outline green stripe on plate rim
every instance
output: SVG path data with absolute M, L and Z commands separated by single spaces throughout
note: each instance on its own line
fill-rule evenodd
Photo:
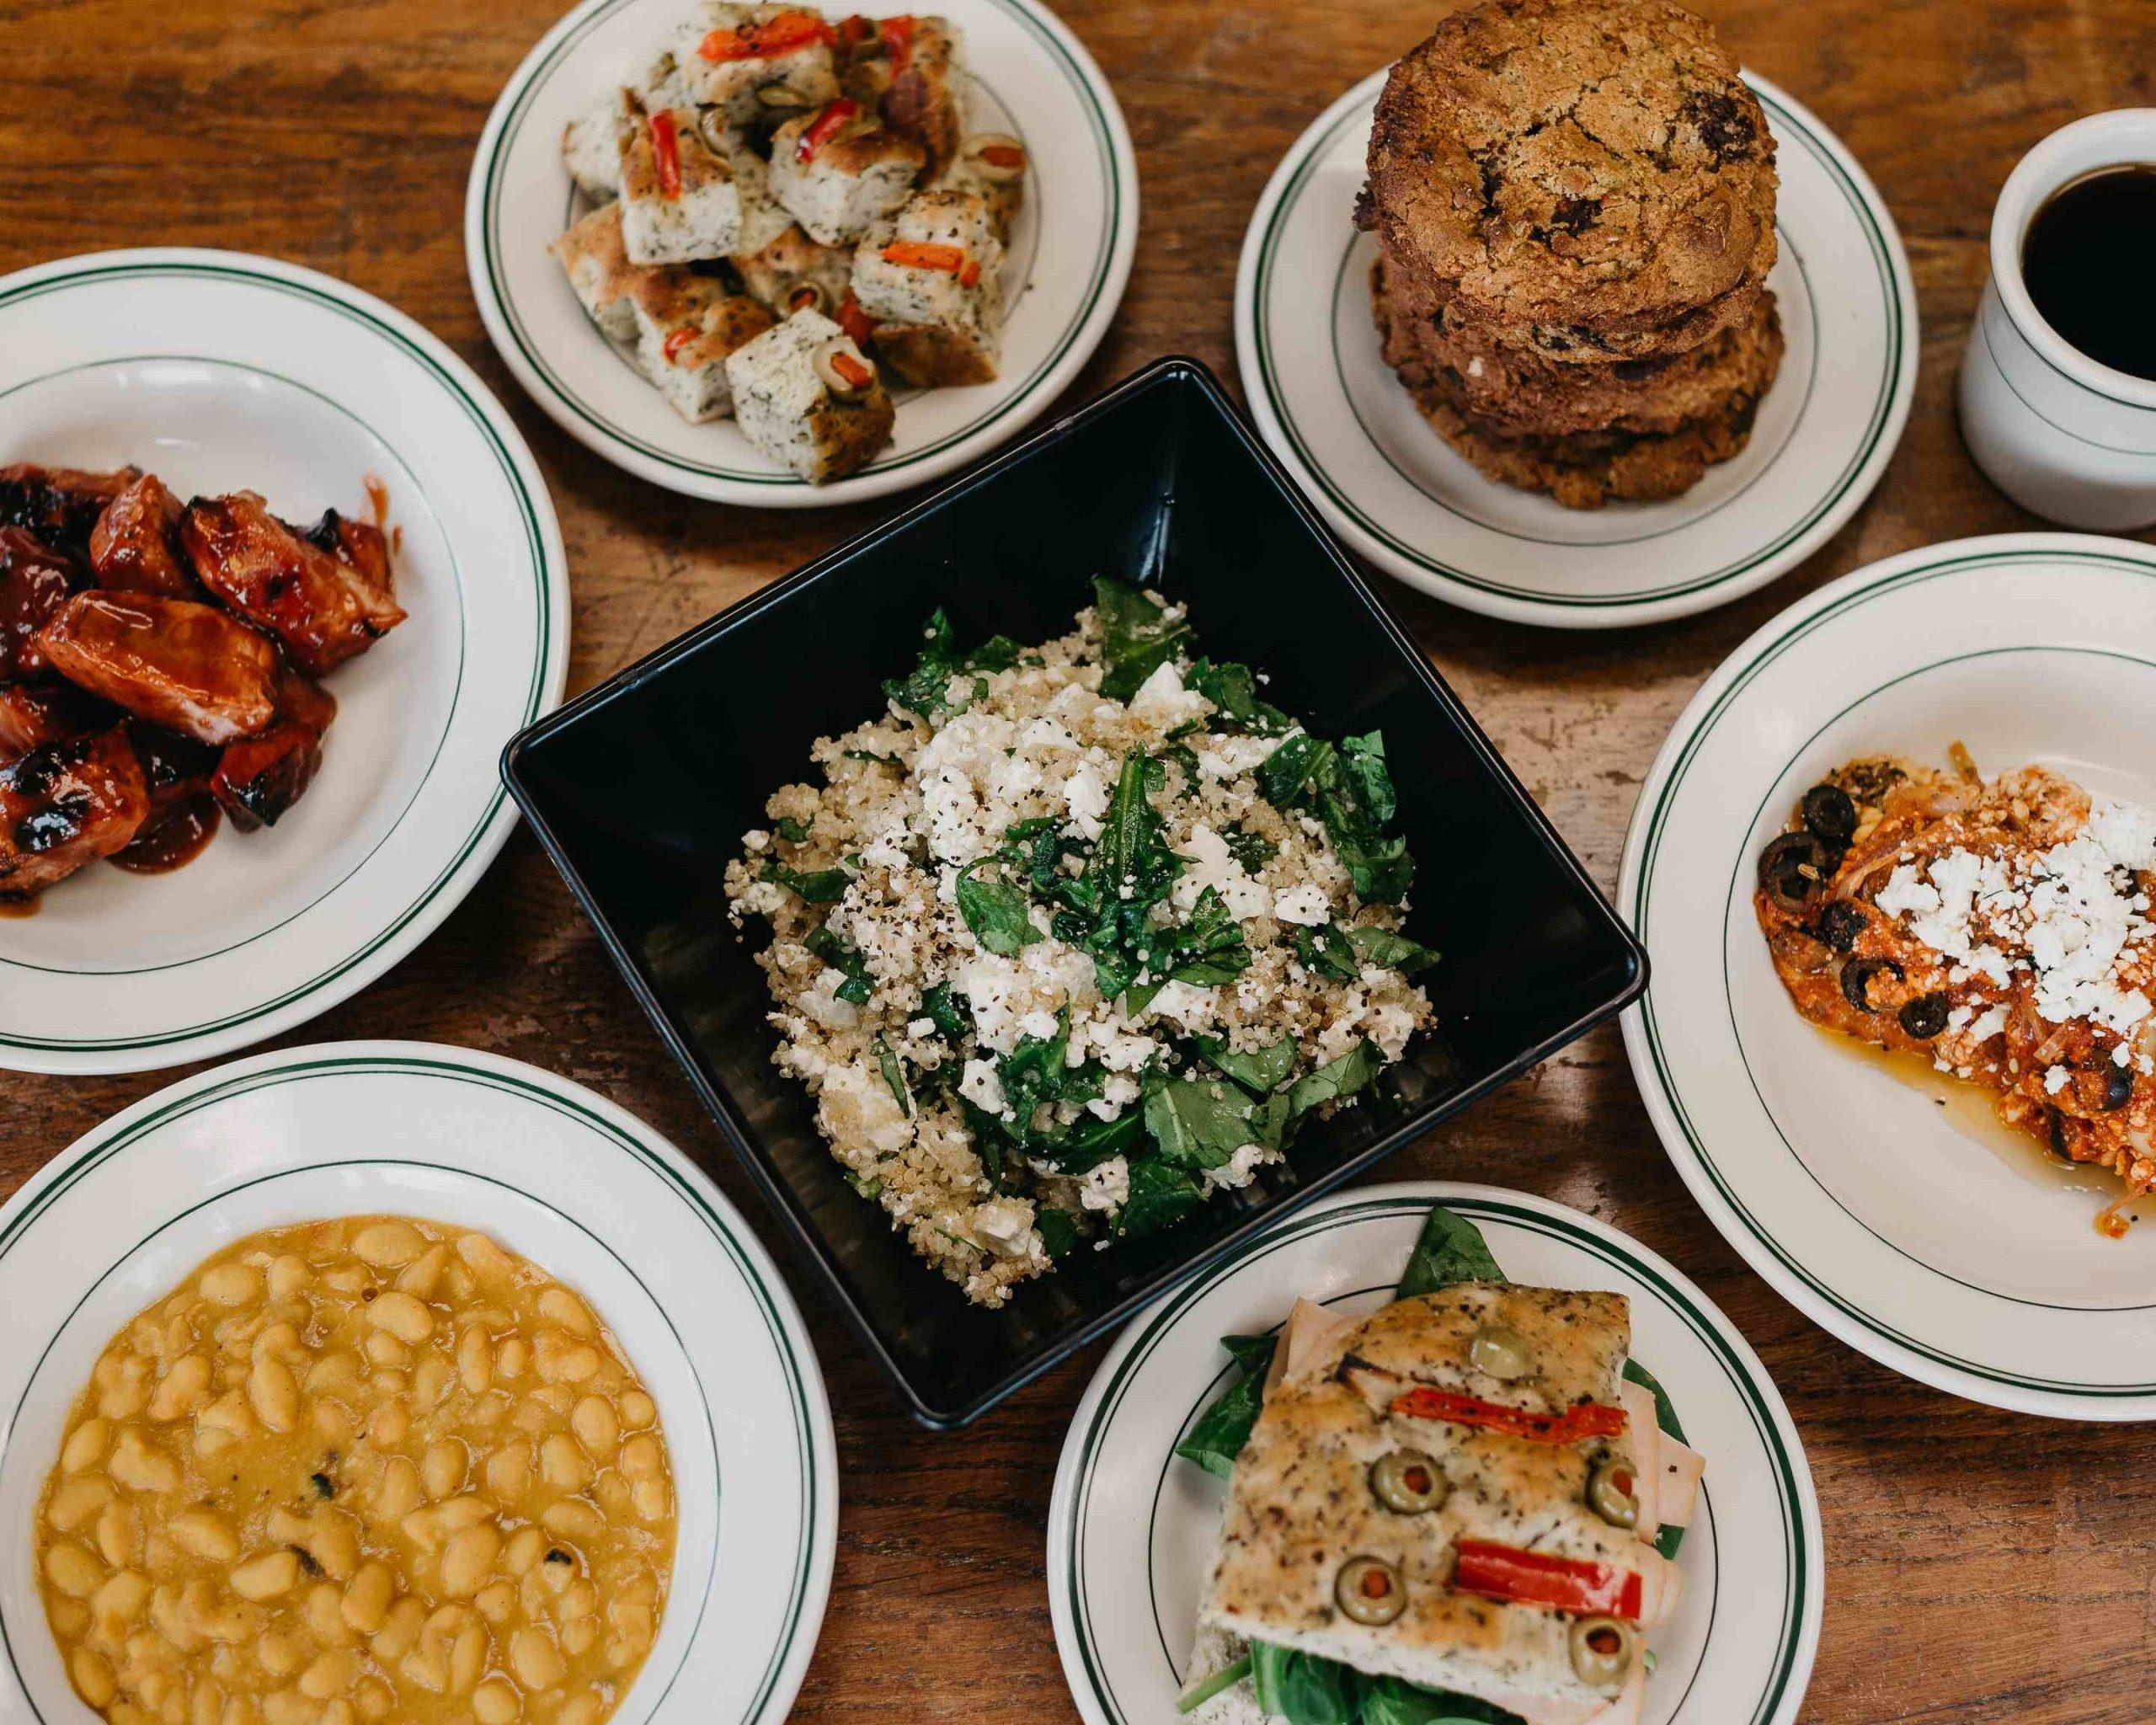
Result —
M 1859 216 L 1883 289 L 1888 338 L 1881 381 L 1863 441 L 1832 488 L 1802 518 L 1774 541 L 1737 561 L 1681 585 L 1598 595 L 1564 595 L 1500 583 L 1437 560 L 1380 526 L 1337 487 L 1298 425 L 1274 369 L 1267 305 L 1282 227 L 1324 157 L 1348 126 L 1369 123 L 1361 104 L 1342 115 L 1308 150 L 1273 210 L 1261 245 L 1253 292 L 1252 328 L 1264 393 L 1303 467 L 1337 509 L 1399 556 L 1428 572 L 1479 590 L 1561 608 L 1594 609 L 1658 601 L 1699 592 L 1737 579 L 1794 542 L 1836 506 L 1873 457 L 1892 411 L 1906 339 L 1899 287 L 1891 252 L 1871 207 L 1832 150 L 1780 101 L 1755 88 L 1759 99 L 1821 163 Z M 1623 543 L 1643 542 L 1684 530 L 1689 521 Z
M 582 401 L 548 364 L 526 333 L 501 266 L 501 179 L 504 158 L 522 131 L 529 109 L 562 60 L 610 15 L 638 0 L 592 0 L 587 11 L 526 77 L 494 137 L 483 175 L 482 238 L 489 289 L 519 353 L 561 404 L 602 437 L 680 473 L 760 486 L 798 489 L 808 483 L 792 475 L 688 461 L 627 432 Z M 1037 37 L 1084 100 L 1107 193 L 1107 208 L 1085 297 L 1052 350 L 1006 398 L 976 419 L 930 445 L 862 468 L 859 477 L 899 471 L 942 452 L 995 425 L 1027 403 L 1041 381 L 1073 346 L 1100 300 L 1123 217 L 1124 195 L 1121 173 L 1097 95 L 1065 48 L 1026 7 L 1011 0 L 989 0 Z
M 798 1359 L 766 1283 L 708 1200 L 654 1151 L 579 1102 L 514 1075 L 481 1071 L 451 1061 L 408 1056 L 361 1055 L 305 1060 L 268 1071 L 242 1076 L 174 1099 L 107 1140 L 91 1146 L 72 1162 L 59 1171 L 0 1228 L 0 1258 L 3 1258 L 40 1214 L 99 1167 L 151 1131 L 218 1103 L 265 1089 L 323 1077 L 389 1074 L 466 1083 L 502 1092 L 562 1114 L 626 1151 L 670 1187 L 717 1241 L 754 1295 L 784 1367 L 792 1397 L 798 1463 L 803 1484 L 803 1513 L 784 1627 L 741 1723 L 751 1725 L 768 1706 L 782 1667 L 798 1634 L 813 1560 L 819 1487 L 810 1439 L 809 1402 Z M 414 1166 L 413 1158 L 348 1159 L 359 1167 L 376 1162 Z M 467 1174 L 448 1164 L 418 1164 Z M 229 1195 L 221 1191 L 205 1204 Z
M 1657 858 L 1676 793 L 1709 734 L 1737 697 L 1769 665 L 1820 628 L 1888 592 L 1980 568 L 2033 561 L 2076 563 L 2156 579 L 2156 551 L 2146 561 L 2112 552 L 2015 549 L 1967 553 L 1888 574 L 1858 587 L 1758 649 L 1702 717 L 1689 736 L 1651 812 L 1630 921 L 1645 940 Z M 1690 1149 L 1694 1160 L 1750 1236 L 1796 1280 L 1862 1330 L 1942 1367 L 2003 1386 L 2100 1402 L 2132 1398 L 2156 1393 L 2156 1382 L 2117 1386 L 2095 1385 L 2029 1376 L 1985 1366 L 1910 1337 L 1856 1307 L 1822 1281 L 1783 1246 L 1742 1202 L 1710 1153 L 1680 1098 L 1664 1052 L 1651 986 L 1637 1008 L 1658 1089 Z
M 1790 1156 L 1822 1194 L 1856 1225 L 1887 1249 L 1919 1268 L 1980 1295 L 2036 1310 L 2088 1314 L 2156 1311 L 2156 1302 L 2109 1306 L 2069 1306 L 2006 1294 L 1940 1268 L 1880 1233 L 1854 1212 L 1806 1164 L 1782 1129 L 1758 1084 L 1749 1053 L 1737 1025 L 1732 976 L 1724 964 L 1724 999 L 1738 1056 L 1762 1110 Z M 2019 654 L 2054 654 L 2112 660 L 2156 672 L 2156 661 L 2110 649 L 2084 646 L 2002 646 L 1953 655 L 1910 669 L 1853 698 L 1796 747 L 1774 777 L 1748 823 L 1747 830 L 1755 828 L 1776 783 L 1817 739 L 1854 709 L 1883 692 L 1948 666 Z M 1746 857 L 1741 850 L 1733 858 L 1724 900 L 1723 949 L 1726 953 L 1731 943 L 1731 918 L 1738 900 L 1737 879 L 1745 867 Z
M 547 587 L 547 565 L 536 508 L 506 446 L 480 407 L 459 381 L 408 335 L 364 308 L 312 285 L 246 270 L 228 263 L 175 261 L 96 265 L 23 285 L 0 295 L 0 309 L 93 282 L 173 276 L 224 280 L 278 291 L 334 312 L 390 343 L 432 375 L 461 406 L 491 448 L 519 505 L 534 575 L 536 646 L 520 727 L 537 718 L 553 644 Z M 497 786 L 466 841 L 421 895 L 366 945 L 318 976 L 270 1001 L 209 1023 L 144 1036 L 115 1039 L 53 1039 L 0 1035 L 0 1046 L 50 1051 L 116 1051 L 164 1046 L 231 1028 L 277 1011 L 316 991 L 367 959 L 422 913 L 483 843 L 506 801 L 506 792 Z
M 1708 1346 L 1740 1396 L 1774 1463 L 1783 1524 L 1785 1562 L 1790 1583 L 1784 1599 L 1779 1650 L 1751 1725 L 1772 1719 L 1793 1679 L 1811 1583 L 1795 1467 L 1763 1396 L 1718 1329 L 1682 1290 L 1631 1254 L 1566 1220 L 1525 1207 L 1476 1197 L 1435 1200 L 1465 1214 L 1495 1219 L 1588 1251 L 1650 1285 Z M 1251 1251 L 1217 1264 L 1157 1309 L 1104 1391 L 1085 1435 L 1073 1493 L 1070 1549 L 1065 1560 L 1075 1636 L 1096 1702 L 1116 1725 L 1127 1721 L 1094 1650 L 1085 1583 L 1086 1499 L 1090 1493 L 1096 1453 L 1138 1370 L 1188 1308 L 1226 1278 L 1275 1251 L 1315 1234 L 1381 1215 L 1428 1210 L 1433 1199 L 1405 1196 L 1362 1201 L 1305 1217 L 1260 1240 Z

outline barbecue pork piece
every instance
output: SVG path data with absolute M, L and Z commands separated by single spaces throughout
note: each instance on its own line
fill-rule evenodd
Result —
M 122 729 L 116 727 L 93 735 L 37 746 L 0 768 L 0 896 L 18 900 L 33 895 L 87 864 L 123 849 L 139 832 L 149 812 L 149 798 L 141 767 Z
M 0 467 L 0 526 L 21 526 L 78 562 L 87 562 L 90 537 L 104 508 L 141 474 L 132 467 L 105 473 L 19 463 Z
M 22 527 L 0 527 L 0 681 L 36 677 L 48 670 L 36 643 L 37 633 L 63 605 L 79 580 L 78 572 L 69 559 Z
M 275 719 L 282 663 L 275 644 L 216 606 L 147 595 L 89 591 L 70 598 L 36 638 L 51 667 L 69 681 L 142 718 L 216 747 L 264 731 Z
M 172 492 L 154 474 L 144 474 L 105 507 L 88 539 L 88 559 L 98 585 L 109 590 L 138 591 L 198 601 L 205 596 L 181 551 L 177 533 L 182 508 Z
M 349 547 L 343 557 L 326 551 L 272 515 L 261 496 L 244 491 L 218 499 L 195 499 L 182 515 L 182 543 L 201 582 L 226 606 L 279 637 L 298 667 L 318 677 L 360 653 L 405 618 L 387 585 L 386 550 L 379 570 L 363 567 Z
M 248 831 L 275 824 L 305 793 L 321 763 L 323 737 L 338 710 L 334 696 L 289 670 L 280 691 L 277 718 L 264 733 L 227 745 L 216 766 L 209 788 L 239 830 Z
M 0 761 L 9 760 L 40 745 L 72 739 L 117 724 L 122 715 L 106 703 L 67 682 L 0 684 Z

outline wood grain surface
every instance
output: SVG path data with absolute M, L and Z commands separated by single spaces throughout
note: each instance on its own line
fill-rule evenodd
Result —
M 760 515 L 688 502 L 615 472 L 558 431 L 516 389 L 483 336 L 460 238 L 466 174 L 483 121 L 507 76 L 556 15 L 548 0 L 0 0 L 0 48 L 11 85 L 0 119 L 0 271 L 104 247 L 183 243 L 264 253 L 340 275 L 414 315 L 478 367 L 531 438 L 561 514 L 574 580 L 574 693 L 899 505 Z M 1609 1027 L 1387 1164 L 1380 1177 L 1453 1177 L 1516 1186 L 1582 1208 L 1632 1233 L 1694 1275 L 1758 1348 L 1796 1416 L 1822 1500 L 1829 1566 L 1823 1642 L 1803 1717 L 1829 1722 L 2146 1722 L 2156 1717 L 2156 1477 L 2143 1430 L 2041 1422 L 1977 1407 L 1901 1380 L 1834 1342 L 1770 1293 L 1705 1224 L 1657 1146 Z M 1915 270 L 1924 338 L 1916 403 L 1900 451 L 1868 505 L 1803 569 L 1720 612 L 1633 633 L 1564 635 L 1481 620 L 1381 581 L 1385 594 L 1606 889 L 1639 784 L 1667 729 L 1703 678 L 1749 631 L 1814 585 L 1870 560 L 1940 539 L 2036 525 L 1987 485 L 1964 452 L 1952 410 L 1955 365 L 1984 278 L 1990 205 L 2017 157 L 2079 114 L 2156 102 L 2156 4 L 2132 0 L 1697 0 L 1741 58 L 1812 106 L 1864 162 L 1898 221 Z M 1042 1547 L 1051 1479 L 1067 1423 L 1101 1353 L 1091 1349 L 962 1436 L 915 1428 L 778 1236 L 536 845 L 520 833 L 464 906 L 398 969 L 287 1041 L 397 1035 L 469 1045 L 537 1063 L 608 1094 L 696 1155 L 774 1244 L 814 1329 L 837 1416 L 843 1497 L 837 1575 L 819 1648 L 796 1710 L 804 1719 L 1071 1719 L 1050 1628 Z M 1118 90 L 1142 169 L 1144 226 L 1127 301 L 1071 404 L 1163 352 L 1194 354 L 1233 381 L 1230 292 L 1246 220 L 1281 152 L 1336 94 L 1424 35 L 1433 11 L 1392 0 L 1316 8 L 1280 0 L 1069 0 L 1062 12 Z M 83 1081 L 0 1075 L 0 1195 L 99 1121 L 177 1074 Z

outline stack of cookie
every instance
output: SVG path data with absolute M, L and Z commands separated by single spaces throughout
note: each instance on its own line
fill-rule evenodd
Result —
M 1764 286 L 1774 257 L 1774 147 L 1760 107 L 1705 21 L 1666 0 L 1492 0 L 1450 18 L 1393 68 L 1376 112 L 1358 224 L 1379 238 L 1371 290 L 1386 358 L 1438 432 L 1487 477 L 1582 508 L 1678 494 L 1742 448 L 1784 349 L 1773 296 Z

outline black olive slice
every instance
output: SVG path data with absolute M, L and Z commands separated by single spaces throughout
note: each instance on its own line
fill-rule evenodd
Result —
M 1855 805 L 1846 792 L 1832 784 L 1821 784 L 1807 791 L 1801 801 L 1801 814 L 1805 827 L 1824 844 L 1836 850 L 1846 848 L 1854 835 L 1858 819 Z
M 1868 989 L 1872 978 L 1881 972 L 1888 973 L 1897 982 L 1903 980 L 1904 973 L 1897 964 L 1889 959 L 1872 958 L 1854 960 L 1842 966 L 1839 980 L 1845 999 L 1859 1011 L 1870 1012 L 1881 1010 L 1868 999 Z
M 1865 912 L 1854 901 L 1838 900 L 1828 905 L 1819 916 L 1817 930 L 1818 938 L 1835 952 L 1847 953 L 1851 950 L 1869 920 Z
M 1828 859 L 1817 840 L 1808 833 L 1782 834 L 1763 851 L 1758 867 L 1759 886 L 1779 908 L 1801 912 L 1822 889 L 1829 868 Z
M 1913 1038 L 1927 1040 L 1939 1036 L 1946 1027 L 1950 1008 L 1947 997 L 1942 994 L 1934 993 L 1915 997 L 1904 1003 L 1897 1016 L 1903 1031 Z
M 2112 1112 L 2124 1107 L 2132 1097 L 2133 1092 L 2133 1075 L 2130 1066 L 2118 1065 L 2114 1061 L 2106 1061 L 2105 1089 L 2100 1108 L 2102 1112 Z

